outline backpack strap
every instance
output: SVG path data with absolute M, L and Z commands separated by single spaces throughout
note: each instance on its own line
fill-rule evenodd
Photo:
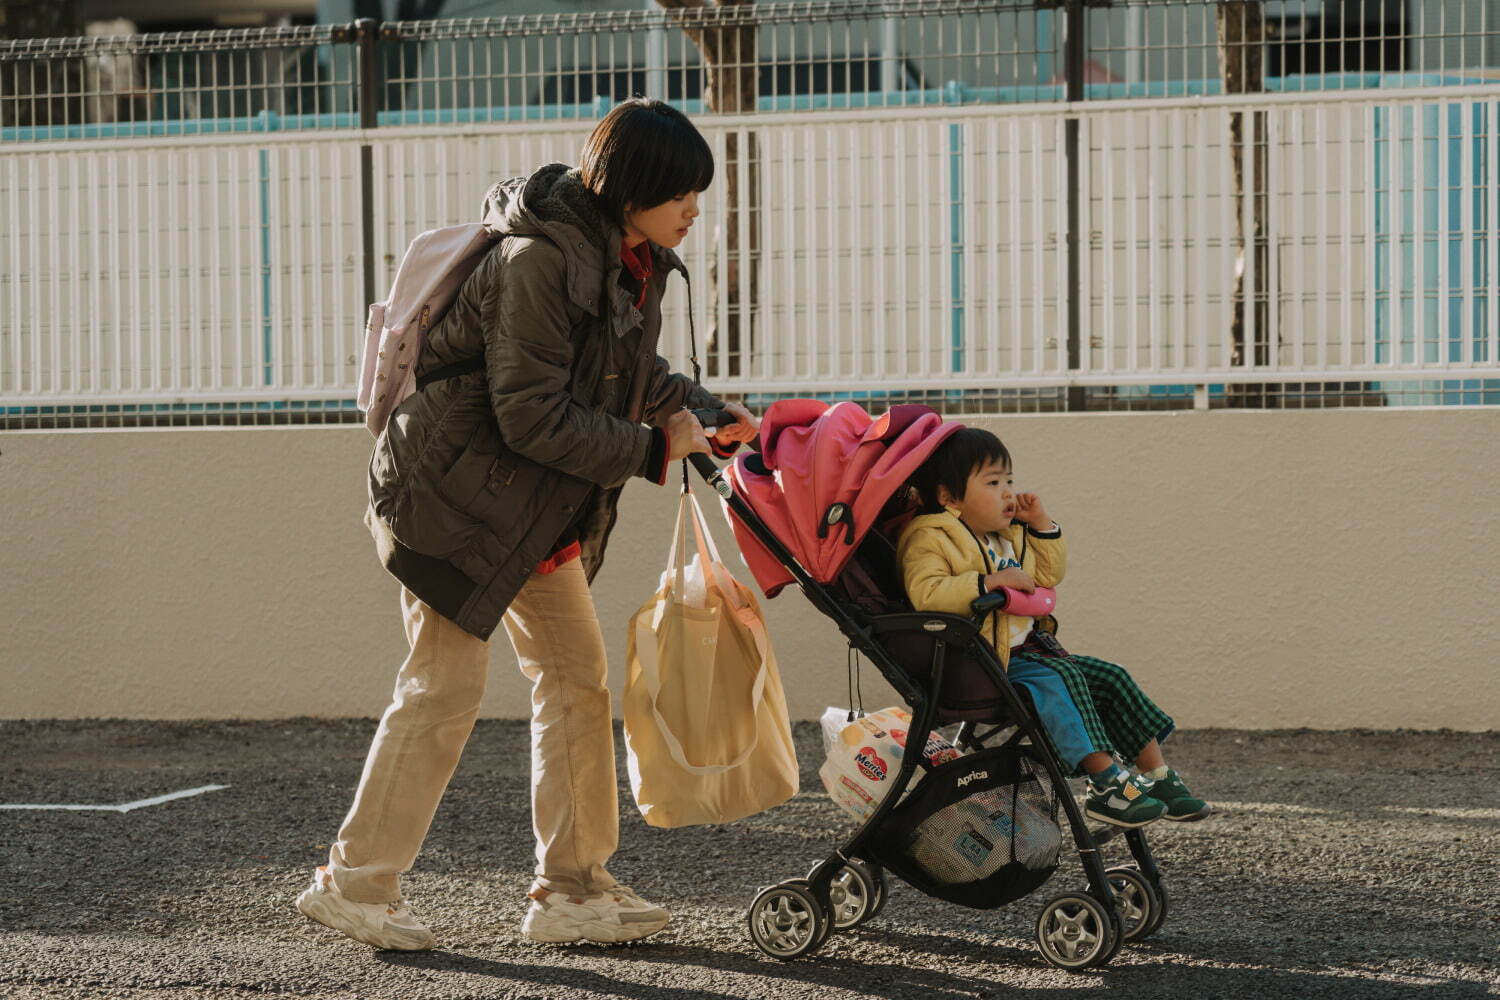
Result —
M 434 382 L 441 381 L 483 370 L 485 366 L 485 359 L 481 356 L 476 356 L 446 365 L 420 376 L 415 383 L 417 391 L 421 391 Z

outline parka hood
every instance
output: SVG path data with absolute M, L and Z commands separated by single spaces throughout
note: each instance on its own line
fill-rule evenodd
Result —
M 618 288 L 623 231 L 606 218 L 597 197 L 584 184 L 578 171 L 563 164 L 548 164 L 527 177 L 518 177 L 495 183 L 485 196 L 481 222 L 493 236 L 517 235 L 545 237 L 559 247 L 566 261 L 568 293 L 574 303 L 598 318 L 607 307 L 614 331 L 622 335 L 641 321 L 628 295 Z M 652 245 L 662 270 L 675 269 L 687 275 L 685 266 L 674 252 Z

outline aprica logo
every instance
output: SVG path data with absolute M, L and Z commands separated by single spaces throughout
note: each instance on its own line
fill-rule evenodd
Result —
M 882 781 L 886 778 L 888 767 L 887 763 L 879 757 L 874 748 L 870 746 L 864 746 L 855 756 L 855 761 L 862 775 L 872 781 Z
M 989 776 L 987 771 L 982 771 L 976 770 L 958 779 L 956 783 L 957 787 L 962 788 L 968 786 L 972 781 L 987 779 Z

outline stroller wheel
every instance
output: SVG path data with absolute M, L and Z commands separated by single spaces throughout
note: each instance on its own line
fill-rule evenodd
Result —
M 1069 892 L 1055 897 L 1044 904 L 1036 925 L 1036 939 L 1042 955 L 1051 965 L 1069 971 L 1078 971 L 1106 963 L 1113 953 L 1120 925 L 1101 903 L 1085 892 Z
M 814 953 L 833 931 L 832 922 L 809 889 L 806 880 L 796 878 L 761 890 L 752 902 L 748 912 L 749 929 L 752 940 L 766 954 L 784 960 L 796 959 Z
M 1163 909 L 1155 889 L 1135 866 L 1118 866 L 1106 869 L 1106 876 L 1115 894 L 1118 906 L 1123 940 L 1127 942 L 1144 939 L 1160 925 L 1158 915 Z
M 874 916 L 883 900 L 881 898 L 883 886 L 877 884 L 863 861 L 854 860 L 839 869 L 834 875 L 829 892 L 832 905 L 832 926 L 835 931 L 847 930 L 859 925 Z
M 863 918 L 866 922 L 882 913 L 888 901 L 888 882 L 884 870 L 881 866 L 856 859 L 853 864 L 862 866 L 875 888 L 874 904 Z
M 1150 923 L 1140 936 L 1142 938 L 1155 934 L 1163 924 L 1166 918 L 1169 906 L 1167 893 L 1160 879 L 1152 883 L 1157 906 Z

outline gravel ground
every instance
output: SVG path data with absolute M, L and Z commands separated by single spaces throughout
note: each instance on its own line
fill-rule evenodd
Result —
M 1153 827 L 1152 839 L 1172 899 L 1168 922 L 1150 943 L 1127 945 L 1108 969 L 1076 975 L 1053 970 L 1036 953 L 1031 928 L 1043 899 L 1084 882 L 1073 862 L 1037 893 L 997 912 L 979 912 L 940 903 L 896 882 L 885 914 L 850 934 L 833 937 L 814 958 L 787 964 L 760 955 L 744 932 L 743 911 L 757 887 L 804 871 L 850 829 L 817 784 L 817 726 L 798 724 L 805 791 L 783 807 L 731 826 L 671 831 L 649 830 L 634 812 L 622 774 L 623 844 L 611 868 L 624 881 L 673 909 L 673 924 L 650 942 L 617 948 L 532 946 L 518 936 L 531 860 L 524 723 L 481 721 L 406 887 L 439 938 L 440 950 L 418 954 L 377 953 L 303 919 L 291 907 L 347 808 L 374 725 L 370 720 L 282 722 L 0 722 L 0 803 L 121 803 L 215 782 L 229 789 L 127 813 L 0 811 L 0 997 L 218 998 L 263 995 L 339 998 L 878 998 L 1062 997 L 1090 991 L 1128 997 L 1500 997 L 1500 796 L 1500 733 L 1186 731 L 1173 738 L 1172 759 L 1220 809 L 1204 824 Z M 1105 850 L 1123 858 L 1122 841 Z

